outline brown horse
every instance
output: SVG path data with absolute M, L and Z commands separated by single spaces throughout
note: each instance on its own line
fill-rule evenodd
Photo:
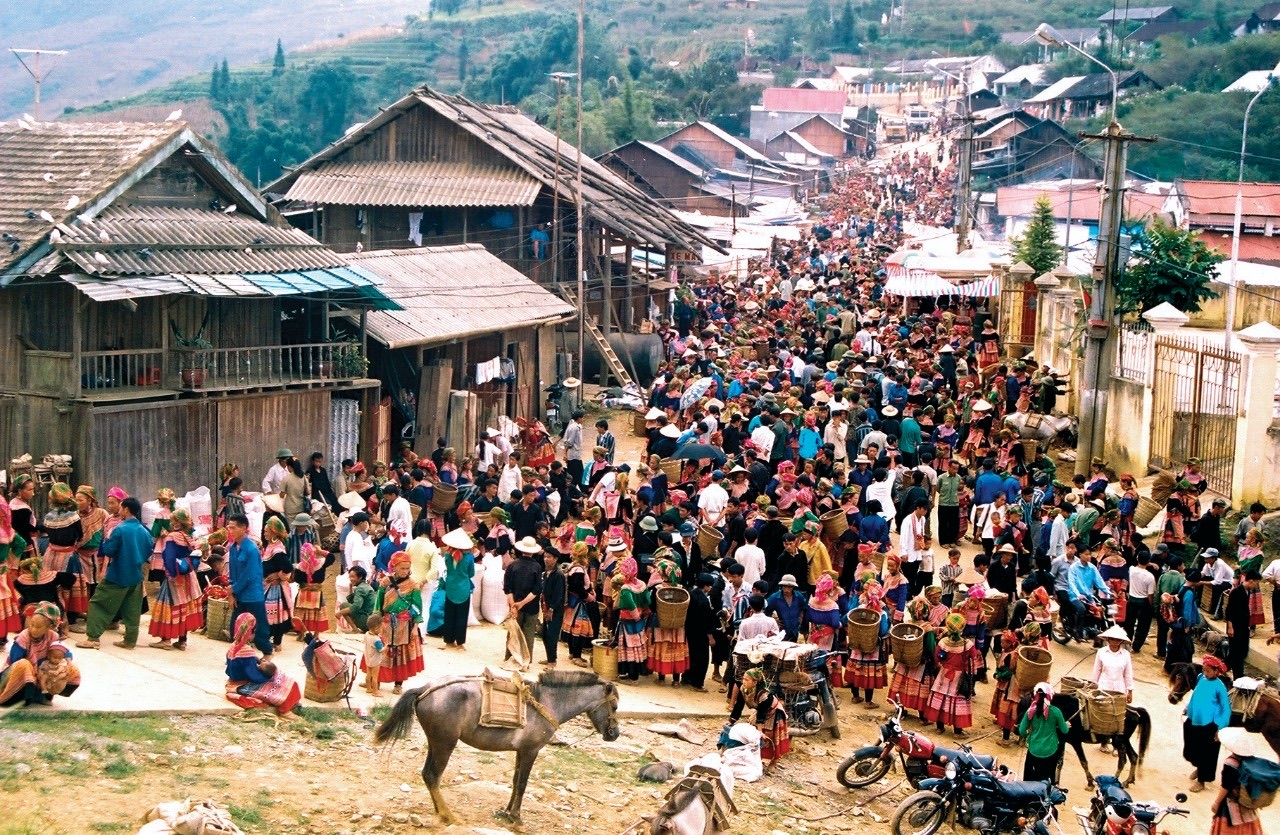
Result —
M 482 681 L 480 677 L 450 677 L 424 687 L 405 691 L 386 720 L 374 732 L 374 742 L 380 745 L 405 736 L 415 715 L 426 736 L 428 746 L 422 774 L 438 816 L 448 825 L 456 821 L 440 793 L 439 782 L 458 741 L 483 751 L 516 751 L 516 760 L 510 804 L 497 814 L 519 824 L 521 804 L 532 767 L 539 753 L 563 723 L 584 713 L 607 742 L 619 737 L 617 714 L 618 694 L 615 685 L 587 671 L 552 671 L 542 673 L 536 682 L 529 682 L 525 711 L 525 726 L 517 728 L 479 726 L 482 709 Z

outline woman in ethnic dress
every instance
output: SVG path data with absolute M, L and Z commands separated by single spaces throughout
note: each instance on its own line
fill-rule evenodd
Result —
M 81 523 L 81 538 L 76 547 L 84 573 L 86 595 L 90 599 L 99 579 L 105 572 L 105 565 L 100 565 L 99 550 L 107 535 L 106 524 L 109 518 L 108 512 L 99 505 L 94 488 L 88 485 L 81 485 L 76 490 L 74 497 Z M 68 631 L 79 633 L 84 631 L 83 624 L 76 624 L 69 627 Z
M 620 682 L 634 684 L 645 671 L 648 658 L 648 639 L 647 624 L 650 607 L 650 597 L 644 583 L 638 579 L 638 565 L 632 556 L 619 553 L 622 558 L 618 566 L 618 579 L 622 580 L 618 588 L 616 608 L 618 614 L 617 633 L 616 631 Z
M 329 624 L 324 593 L 326 569 L 335 562 L 335 555 L 320 549 L 308 542 L 301 545 L 301 558 L 292 573 L 292 580 L 299 586 L 293 611 L 294 621 L 293 626 L 300 640 L 308 632 L 318 636 L 329 630 Z
M 570 548 L 571 564 L 567 573 L 567 601 L 563 617 L 562 631 L 567 637 L 571 664 L 581 667 L 589 667 L 589 663 L 583 658 L 583 653 L 589 649 L 595 633 L 589 607 L 597 606 L 593 583 L 590 574 L 590 548 L 586 542 L 574 542 Z
M 16 534 L 25 540 L 27 549 L 34 551 L 37 546 L 38 527 L 35 515 L 30 503 L 34 500 L 36 484 L 30 475 L 23 474 L 15 478 L 13 486 L 14 496 L 10 504 L 13 528 Z
M 20 570 L 20 561 L 26 549 L 26 542 L 13 528 L 10 506 L 7 500 L 0 494 L 0 648 L 7 644 L 9 634 L 18 634 L 24 627 L 21 612 L 22 607 L 15 580 Z
M 197 541 L 191 536 L 192 524 L 188 511 L 178 509 L 171 512 L 170 529 L 164 539 L 162 554 L 165 576 L 151 611 L 149 634 L 158 639 L 151 647 L 164 650 L 187 650 L 187 633 L 200 629 L 203 625 L 202 593 L 196 572 L 200 559 Z
M 865 702 L 869 708 L 875 708 L 874 690 L 888 686 L 885 641 L 890 625 L 890 615 L 883 602 L 883 587 L 876 580 L 869 580 L 864 583 L 859 599 L 859 606 L 880 614 L 879 640 L 874 650 L 866 653 L 850 647 L 844 682 L 849 686 L 854 704 Z
M 289 582 L 292 572 L 292 565 L 288 555 L 286 543 L 288 531 L 283 521 L 278 516 L 273 516 L 264 523 L 262 531 L 263 545 L 261 554 L 263 562 L 264 602 L 267 614 L 267 622 L 273 644 L 279 648 L 286 633 L 292 630 L 294 602 L 292 589 Z
M 689 668 L 690 660 L 689 649 L 683 624 L 678 628 L 668 629 L 658 626 L 656 614 L 656 595 L 659 588 L 681 588 L 681 572 L 669 548 L 660 548 L 655 554 L 651 583 L 656 580 L 650 592 L 655 598 L 652 638 L 648 653 L 649 671 L 656 673 L 658 682 L 664 682 L 667 675 L 672 676 L 672 686 L 679 686 L 680 678 Z
M 971 694 L 964 691 L 971 686 L 972 677 L 980 659 L 974 642 L 965 637 L 966 620 L 963 614 L 951 613 L 944 621 L 944 638 L 939 642 L 935 657 L 939 669 L 931 689 L 930 697 L 925 713 L 927 721 L 933 721 L 940 732 L 949 724 L 958 738 L 966 736 L 965 729 L 972 726 Z
M 225 689 L 226 699 L 245 709 L 251 709 L 272 706 L 282 719 L 294 719 L 293 709 L 300 703 L 302 695 L 297 683 L 278 670 L 271 660 L 259 657 L 252 643 L 257 620 L 253 614 L 245 612 L 236 619 L 233 629 L 232 644 L 226 654 L 225 673 L 228 679 Z
M 423 605 L 420 588 L 411 576 L 411 559 L 405 551 L 395 553 L 391 560 L 390 573 L 382 578 L 375 607 L 384 617 L 384 634 L 387 639 L 385 660 L 380 669 L 380 681 L 394 683 L 393 694 L 400 694 L 405 680 L 424 670 L 421 639 L 417 625 L 422 622 Z
M 822 573 L 815 579 L 815 592 L 805 604 L 804 622 L 808 624 L 808 642 L 817 646 L 824 651 L 839 650 L 841 642 L 841 628 L 844 622 L 845 610 L 840 604 L 841 589 L 831 573 Z M 827 665 L 831 686 L 838 687 L 844 683 L 844 672 L 837 656 L 829 656 Z
M 757 666 L 743 674 L 742 691 L 744 702 L 753 710 L 753 723 L 762 734 L 760 754 L 767 770 L 790 750 L 790 734 L 785 706 L 770 690 L 764 671 Z
M 902 706 L 905 711 L 916 711 L 922 720 L 933 680 L 934 658 L 937 642 L 935 632 L 942 622 L 949 610 L 939 602 L 936 607 L 929 602 L 931 597 L 941 599 L 941 589 L 937 586 L 930 586 L 923 595 L 914 599 L 908 606 L 911 621 L 923 629 L 921 662 L 910 667 L 895 655 L 894 674 L 889 687 L 889 698 Z
M 81 521 L 71 489 L 66 483 L 54 482 L 49 491 L 49 509 L 44 518 L 43 528 L 47 534 L 49 541 L 44 557 L 44 568 L 62 574 L 70 575 L 72 582 L 61 589 L 59 594 L 68 624 L 73 624 L 88 613 L 88 595 L 85 568 L 81 562 L 77 548 L 82 538 Z
M 80 685 L 80 673 L 72 662 L 67 661 L 68 666 L 59 677 L 60 689 L 55 694 L 42 689 L 39 675 L 41 663 L 48 657 L 50 648 L 59 643 L 61 638 L 58 631 L 61 621 L 61 611 L 55 603 L 44 602 L 28 607 L 24 628 L 16 637 L 9 649 L 6 666 L 0 673 L 0 706 L 23 704 L 50 704 L 54 695 L 71 696 Z

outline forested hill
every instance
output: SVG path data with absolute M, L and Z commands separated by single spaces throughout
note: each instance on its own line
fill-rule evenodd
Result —
M 573 0 L 438 0 L 426 10 L 427 0 L 313 0 L 305 5 L 277 0 L 224 0 L 217 4 L 180 0 L 49 0 L 8 10 L 5 26 L 38 47 L 71 49 L 48 80 L 44 115 L 62 118 L 161 118 L 177 106 L 254 180 L 264 183 L 420 83 L 487 101 L 516 103 L 550 125 L 556 122 L 554 71 L 575 70 L 576 4 Z M 1098 27 L 1097 16 L 1115 7 L 1113 0 L 909 0 L 906 18 L 892 14 L 890 0 L 587 0 L 583 145 L 594 154 L 634 138 L 651 138 L 687 119 L 706 119 L 742 132 L 760 88 L 738 84 L 739 69 L 773 71 L 779 85 L 832 62 L 883 66 L 901 57 L 994 53 L 1010 66 L 1037 59 L 1037 47 L 1002 44 L 1001 32 L 1030 31 L 1042 20 L 1060 27 Z M 1156 176 L 1233 177 L 1231 148 L 1239 145 L 1239 115 L 1248 96 L 1218 92 L 1246 70 L 1274 67 L 1280 51 L 1275 36 L 1230 40 L 1230 31 L 1256 4 L 1240 0 L 1183 0 L 1181 13 L 1210 23 L 1193 47 L 1175 36 L 1140 54 L 1098 53 L 1116 68 L 1139 66 L 1167 89 L 1123 103 L 1120 111 L 1126 128 L 1179 140 L 1135 153 L 1135 163 Z M 1280 139 L 1280 93 L 1255 108 L 1250 143 L 1259 155 L 1251 175 L 1279 178 Z M 30 111 L 29 78 L 11 57 L 10 70 L 0 76 L 0 114 Z M 571 87 L 558 120 L 567 137 L 575 131 Z M 1096 71 L 1079 57 L 1052 70 L 1059 75 Z M 1187 120 L 1187 112 L 1213 113 L 1214 119 Z

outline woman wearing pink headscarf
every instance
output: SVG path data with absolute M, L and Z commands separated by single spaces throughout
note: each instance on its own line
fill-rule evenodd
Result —
M 1025 781 L 1055 780 L 1058 766 L 1065 748 L 1059 740 L 1067 735 L 1069 728 L 1062 713 L 1053 703 L 1054 694 L 1051 685 L 1042 681 L 1035 686 L 1030 707 L 1018 725 L 1018 734 L 1027 741 L 1027 750 L 1022 777 Z
M 869 609 L 880 615 L 879 640 L 875 649 L 866 653 L 850 647 L 848 664 L 845 669 L 845 681 L 850 688 L 854 704 L 864 702 L 871 708 L 878 707 L 874 701 L 874 690 L 888 686 L 886 663 L 885 640 L 890 626 L 890 617 L 883 601 L 884 589 L 877 580 L 867 580 L 858 599 L 860 608 Z
M 618 565 L 618 573 L 622 581 L 617 596 L 617 615 L 618 619 L 616 635 L 620 682 L 635 683 L 647 669 L 648 655 L 648 635 L 647 626 L 650 607 L 649 593 L 644 583 L 638 579 L 638 566 L 634 558 L 628 556 Z
M 244 612 L 235 620 L 233 631 L 232 644 L 226 654 L 225 672 L 228 679 L 225 689 L 226 699 L 247 710 L 271 705 L 282 718 L 294 719 L 292 711 L 302 699 L 298 684 L 279 671 L 269 659 L 260 659 L 253 645 L 256 619 L 252 613 Z

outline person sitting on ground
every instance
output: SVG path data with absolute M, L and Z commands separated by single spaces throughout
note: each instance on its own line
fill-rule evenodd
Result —
M 269 658 L 259 658 L 254 646 L 254 636 L 257 625 L 257 618 L 251 612 L 242 612 L 235 621 L 231 648 L 226 653 L 225 673 L 228 680 L 225 689 L 226 699 L 247 710 L 271 705 L 283 720 L 295 718 L 292 712 L 301 700 L 301 693 L 297 684 L 278 670 Z
M 60 642 L 59 626 L 62 620 L 61 610 L 56 604 L 44 602 L 26 607 L 25 627 L 10 644 L 6 667 L 0 671 L 0 706 L 42 704 L 50 704 L 54 695 L 70 696 L 79 688 L 81 674 L 72 662 L 66 660 L 67 667 L 59 672 L 56 677 L 63 680 L 63 687 L 55 693 L 43 690 L 42 684 L 53 685 L 52 679 L 38 680 L 38 672 L 41 665 L 50 655 L 51 648 Z M 70 655 L 64 648 L 64 653 L 69 659 Z

